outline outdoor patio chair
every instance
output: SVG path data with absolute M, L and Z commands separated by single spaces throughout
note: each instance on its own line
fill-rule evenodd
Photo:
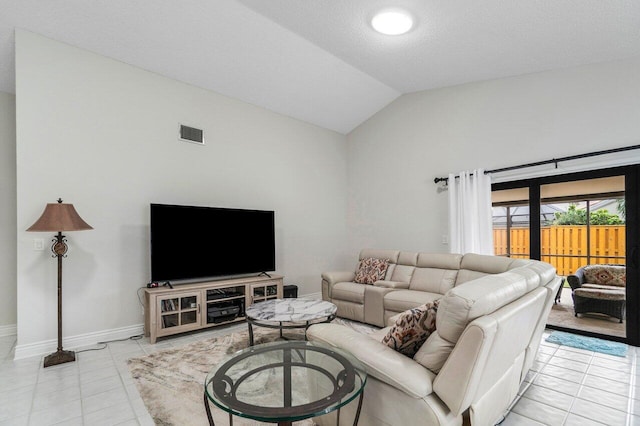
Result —
M 577 317 L 579 313 L 599 313 L 614 317 L 622 323 L 625 316 L 626 302 L 626 265 L 595 264 L 579 268 L 573 275 L 568 275 L 567 280 L 572 288 L 575 316 Z

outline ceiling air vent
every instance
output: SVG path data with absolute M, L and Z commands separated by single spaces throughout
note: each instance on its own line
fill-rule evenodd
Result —
M 185 141 L 199 144 L 204 146 L 203 130 L 183 125 L 180 125 L 179 139 Z

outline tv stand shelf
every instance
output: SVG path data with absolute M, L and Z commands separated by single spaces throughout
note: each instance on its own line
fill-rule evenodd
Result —
M 253 303 L 271 299 L 283 297 L 283 276 L 261 276 L 236 278 L 178 285 L 173 288 L 161 287 L 145 289 L 145 335 L 149 337 L 151 343 L 155 343 L 157 338 L 220 325 L 245 321 L 245 308 Z

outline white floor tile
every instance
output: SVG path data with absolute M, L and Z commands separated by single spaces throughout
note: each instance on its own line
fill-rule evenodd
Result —
M 625 425 L 626 423 L 627 413 L 602 405 L 589 401 L 581 399 L 576 399 L 571 409 L 571 413 L 608 425 Z
M 570 413 L 565 422 L 564 426 L 601 426 L 604 424 L 595 421 L 589 418 L 580 416 L 572 413 Z
M 585 374 L 578 371 L 567 369 L 563 367 L 556 366 L 549 364 L 540 372 L 548 375 L 577 383 L 581 383 L 583 381 Z
M 620 395 L 624 397 L 628 397 L 630 390 L 630 386 L 629 384 L 607 379 L 597 376 L 587 375 L 583 381 L 583 385 L 593 388 L 602 390 Z
M 33 400 L 32 411 L 38 411 L 54 407 L 80 399 L 80 389 L 78 385 L 71 387 L 57 390 L 47 393 L 40 393 L 36 394 Z
M 500 426 L 544 426 L 544 424 L 528 418 L 524 416 L 518 414 L 514 412 L 510 412 L 502 423 L 500 423 Z
M 573 360 L 562 358 L 553 357 L 547 364 L 552 365 L 567 369 L 584 373 L 588 370 L 589 365 L 585 363 Z
M 80 384 L 85 385 L 90 382 L 105 379 L 110 377 L 119 376 L 119 373 L 114 364 L 102 369 L 89 371 L 80 375 Z
M 122 385 L 120 387 L 90 396 L 82 399 L 83 410 L 85 415 L 101 410 L 121 404 L 125 402 L 128 404 L 128 395 Z
M 568 381 L 563 379 L 548 375 L 544 374 L 540 374 L 534 379 L 534 384 L 569 395 L 573 396 L 577 395 L 580 388 L 580 384 L 575 382 Z
M 85 425 L 98 426 L 114 426 L 132 420 L 136 420 L 135 414 L 128 401 L 124 401 L 116 405 L 104 408 L 100 410 L 91 413 L 85 414 L 84 419 Z
M 0 420 L 0 426 L 28 426 L 29 422 L 28 424 L 29 416 L 27 415 L 22 415 L 24 416 L 15 417 L 9 418 L 11 419 Z
M 589 364 L 593 358 L 593 354 L 586 354 L 578 353 L 561 348 L 555 352 L 554 356 L 559 358 L 568 359 Z
M 618 381 L 624 383 L 630 383 L 631 377 L 630 373 L 620 371 L 592 364 L 587 371 L 587 374 L 593 375 L 601 377 L 612 380 Z
M 567 413 L 566 411 L 553 407 L 525 397 L 522 397 L 517 404 L 513 407 L 512 412 L 514 412 L 528 418 L 539 422 L 546 425 L 561 425 L 566 417 Z
M 537 386 L 534 382 L 528 389 L 523 396 L 536 401 L 568 412 L 575 397 L 543 387 Z
M 578 398 L 593 402 L 621 411 L 626 412 L 628 409 L 628 398 L 620 395 L 603 390 L 584 386 L 581 389 L 578 395 Z
M 44 426 L 51 425 L 76 418 L 82 416 L 81 408 L 81 404 L 80 400 L 77 400 L 39 411 L 32 412 L 30 416 L 29 424 L 33 426 Z
M 83 399 L 103 392 L 122 387 L 123 383 L 119 375 L 115 376 L 110 376 L 105 378 L 87 382 L 83 383 L 80 388 Z

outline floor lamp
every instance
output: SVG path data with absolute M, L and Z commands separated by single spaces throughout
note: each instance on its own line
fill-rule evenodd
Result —
M 40 218 L 26 231 L 31 232 L 57 232 L 52 244 L 51 249 L 53 253 L 52 257 L 57 257 L 58 267 L 57 295 L 58 303 L 58 340 L 57 351 L 45 357 L 44 362 L 44 367 L 75 361 L 75 353 L 72 351 L 64 351 L 62 345 L 62 258 L 66 256 L 68 248 L 65 237 L 61 232 L 68 231 L 72 231 L 89 230 L 93 228 L 84 221 L 78 214 L 72 204 L 64 204 L 61 199 L 57 199 L 57 204 L 53 203 L 48 203 Z

